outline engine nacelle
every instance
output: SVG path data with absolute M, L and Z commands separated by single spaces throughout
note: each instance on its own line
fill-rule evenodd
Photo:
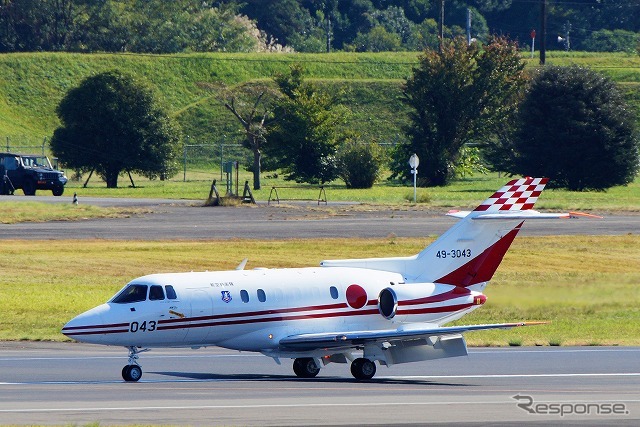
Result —
M 444 313 L 448 311 L 457 311 L 467 306 L 480 305 L 486 301 L 486 296 L 462 287 L 430 283 L 405 283 L 390 286 L 383 289 L 378 296 L 378 310 L 383 317 L 390 320 L 403 321 L 405 316 L 409 314 L 427 314 Z M 402 316 L 402 318 L 395 317 Z

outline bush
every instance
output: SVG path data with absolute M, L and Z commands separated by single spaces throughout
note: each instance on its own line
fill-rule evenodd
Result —
M 338 153 L 338 171 L 339 175 L 345 182 L 347 188 L 371 188 L 379 177 L 384 158 L 384 151 L 378 144 L 374 143 L 369 144 L 354 142 L 348 142 L 341 147 Z
M 614 82 L 601 74 L 586 68 L 573 66 L 569 67 L 546 67 L 534 80 L 530 90 L 519 111 L 520 123 L 513 142 L 514 164 L 508 172 L 530 176 L 545 176 L 551 179 L 550 185 L 579 191 L 592 189 L 599 190 L 632 182 L 637 174 L 639 149 L 634 114 L 624 101 Z

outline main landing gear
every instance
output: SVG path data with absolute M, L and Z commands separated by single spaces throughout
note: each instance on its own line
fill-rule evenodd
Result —
M 357 358 L 352 362 L 350 370 L 355 379 L 360 380 L 367 380 L 372 379 L 376 372 L 376 367 L 375 362 L 365 358 Z
M 315 377 L 319 373 L 320 369 L 313 358 L 295 358 L 293 365 L 293 369 L 295 373 L 298 377 L 305 378 L 311 378 Z
M 376 374 L 376 366 L 374 362 L 366 358 L 356 358 L 351 365 L 351 372 L 355 379 L 360 380 L 369 380 Z M 293 365 L 293 369 L 296 375 L 301 378 L 311 378 L 316 377 L 320 370 L 316 363 L 315 359 L 311 358 L 295 358 Z
M 148 349 L 138 350 L 138 348 L 130 345 L 129 350 L 129 354 L 128 365 L 124 366 L 122 370 L 122 376 L 125 381 L 130 382 L 135 382 L 139 380 L 142 376 L 142 368 L 138 363 L 139 353 L 143 352 L 148 351 Z

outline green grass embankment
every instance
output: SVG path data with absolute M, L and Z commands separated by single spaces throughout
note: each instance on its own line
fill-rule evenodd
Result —
M 353 112 L 346 126 L 363 135 L 364 139 L 382 142 L 394 142 L 402 132 L 402 123 L 406 120 L 405 107 L 400 101 L 402 81 L 408 77 L 417 60 L 417 52 L 397 52 L 389 53 L 275 54 L 237 54 L 227 53 L 164 55 L 105 54 L 38 53 L 2 54 L 0 58 L 0 138 L 4 139 L 32 141 L 29 145 L 37 145 L 60 124 L 54 110 L 66 92 L 88 76 L 115 68 L 144 78 L 154 85 L 168 109 L 180 122 L 189 143 L 237 142 L 239 126 L 221 104 L 222 93 L 214 88 L 224 85 L 230 87 L 260 81 L 270 81 L 275 73 L 286 71 L 290 64 L 300 61 L 308 71 L 308 78 L 330 87 L 334 93 L 341 89 L 349 89 L 343 101 Z M 547 54 L 547 64 L 564 65 L 574 63 L 595 68 L 610 76 L 626 88 L 630 84 L 640 82 L 640 57 L 636 55 L 574 52 L 569 53 L 553 51 Z M 640 105 L 633 91 L 629 90 L 626 94 L 640 114 Z M 530 68 L 538 67 L 538 58 L 526 59 Z

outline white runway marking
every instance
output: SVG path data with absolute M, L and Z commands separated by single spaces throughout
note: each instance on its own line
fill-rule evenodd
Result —
M 469 355 L 481 355 L 504 354 L 505 352 L 519 354 L 529 353 L 540 354 L 548 353 L 557 354 L 567 353 L 612 352 L 631 352 L 640 353 L 639 349 L 615 348 L 575 348 L 569 349 L 556 348 L 548 350 L 502 349 L 469 349 Z M 258 353 L 234 353 L 206 355 L 194 355 L 191 353 L 172 355 L 150 354 L 144 356 L 145 359 L 180 358 L 214 358 L 237 357 L 263 357 Z M 79 360 L 102 359 L 123 359 L 124 356 L 116 355 L 112 356 L 83 356 L 61 357 L 23 357 L 19 356 L 11 357 L 0 357 L 0 361 L 18 361 L 56 360 Z
M 569 348 L 565 349 L 554 347 L 556 348 L 545 350 L 530 350 L 522 349 L 514 350 L 505 348 L 501 349 L 489 349 L 483 350 L 477 349 L 468 351 L 469 354 L 481 355 L 482 354 L 494 354 L 499 353 L 504 354 L 505 352 L 512 353 L 551 353 L 555 354 L 562 353 L 577 353 L 600 352 L 631 352 L 640 353 L 640 351 L 636 348 Z
M 495 378 L 533 378 L 538 377 L 542 378 L 551 377 L 639 377 L 640 373 L 555 373 L 553 374 L 489 374 L 459 375 L 441 375 L 419 376 L 377 376 L 376 379 L 383 380 L 431 380 L 454 379 Z M 234 382 L 257 381 L 279 381 L 282 377 L 273 378 L 257 376 L 249 378 L 200 379 L 142 380 L 138 383 L 192 383 L 215 382 Z M 65 385 L 98 384 L 112 384 L 125 383 L 121 380 L 114 380 L 112 381 L 49 381 L 17 382 L 0 382 L 0 386 L 33 385 Z M 327 380 L 343 378 L 324 377 Z
M 477 378 L 520 378 L 551 377 L 600 377 L 631 376 L 640 376 L 640 373 L 558 373 L 551 374 L 487 374 L 465 375 L 449 375 L 411 376 L 377 376 L 378 379 L 404 380 L 429 379 L 454 379 Z
M 444 401 L 438 402 L 434 401 L 416 402 L 377 402 L 355 403 L 312 403 L 290 404 L 257 404 L 227 405 L 203 405 L 181 406 L 146 406 L 118 407 L 97 407 L 39 408 L 10 409 L 4 410 L 0 409 L 0 413 L 35 413 L 68 412 L 90 412 L 123 411 L 192 410 L 222 410 L 239 409 L 243 410 L 250 409 L 288 408 L 292 409 L 299 408 L 320 408 L 343 407 L 398 406 L 431 406 L 454 405 L 514 405 L 514 401 L 510 400 L 500 401 L 478 401 L 468 400 L 466 401 Z M 636 399 L 623 399 L 615 401 L 622 403 L 638 403 L 640 400 Z M 554 403 L 574 403 L 574 400 L 554 400 Z M 596 402 L 603 402 L 601 399 Z

